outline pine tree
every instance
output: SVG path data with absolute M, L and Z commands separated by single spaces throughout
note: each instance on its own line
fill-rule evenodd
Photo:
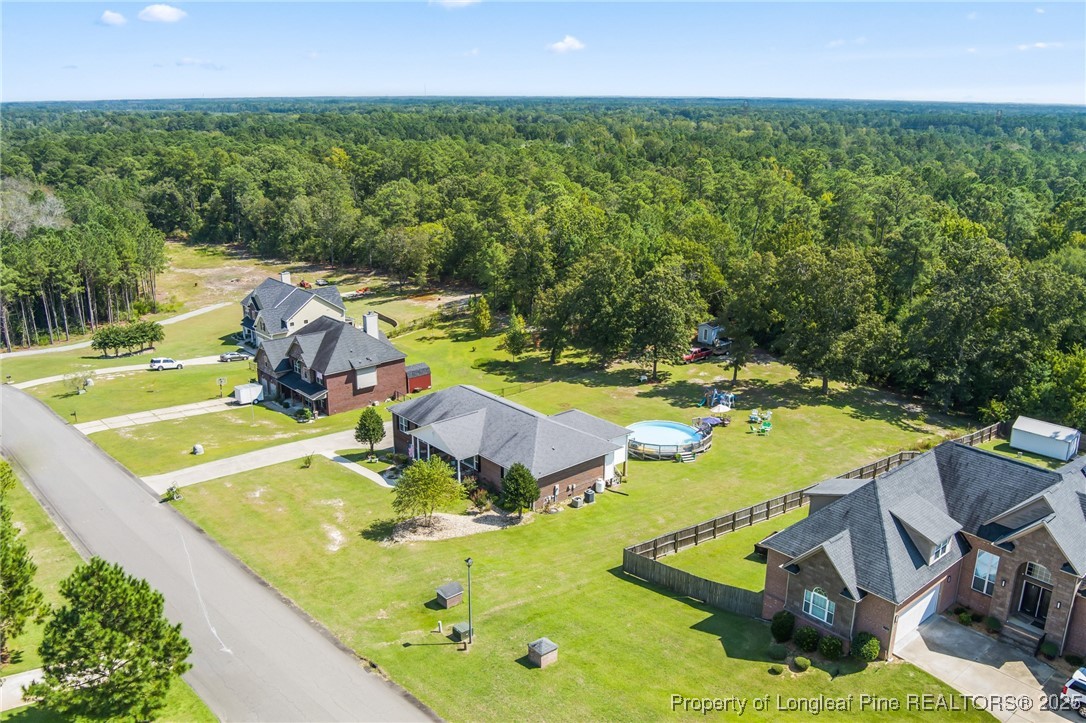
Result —
M 524 509 L 530 509 L 541 495 L 538 482 L 527 467 L 520 463 L 515 463 L 507 471 L 502 481 L 502 505 L 507 509 L 516 511 L 522 518 Z
M 138 720 L 148 720 L 163 706 L 171 683 L 192 666 L 184 660 L 191 654 L 190 644 L 181 634 L 181 625 L 171 625 L 164 615 L 164 597 L 144 580 L 127 575 L 120 566 L 96 557 L 78 567 L 61 585 L 61 594 L 65 602 L 47 622 L 40 651 L 43 662 L 43 679 L 27 688 L 27 695 L 59 714 L 114 719 L 134 717 Z
M 361 413 L 355 429 L 355 439 L 361 444 L 369 444 L 371 454 L 373 453 L 375 444 L 380 442 L 384 437 L 384 423 L 377 409 L 373 407 L 366 407 Z
M 492 318 L 489 306 L 485 296 L 479 296 L 473 306 L 471 314 L 471 320 L 472 328 L 479 337 L 486 335 L 490 331 L 492 324 Z
M 41 616 L 46 611 L 41 591 L 33 585 L 33 581 L 37 568 L 13 521 L 8 495 L 17 483 L 13 471 L 6 461 L 0 460 L 0 667 L 10 658 L 9 641 L 22 634 L 28 620 Z
M 517 313 L 515 307 L 511 311 L 510 321 L 509 326 L 503 338 L 501 348 L 507 351 L 515 358 L 527 351 L 531 344 L 531 337 L 528 331 L 523 317 Z

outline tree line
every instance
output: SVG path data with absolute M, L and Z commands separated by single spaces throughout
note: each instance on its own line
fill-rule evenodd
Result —
M 1083 293 L 1086 273 L 1086 115 L 1073 109 L 868 103 L 633 101 L 298 102 L 286 100 L 147 103 L 136 108 L 94 103 L 77 113 L 62 105 L 16 107 L 5 117 L 2 174 L 54 189 L 60 198 L 101 184 L 126 187 L 154 231 L 203 243 L 237 243 L 262 255 L 377 268 L 406 284 L 458 279 L 482 288 L 496 312 L 517 309 L 556 360 L 567 347 L 581 348 L 602 360 L 628 354 L 666 359 L 679 343 L 646 337 L 664 315 L 676 320 L 690 310 L 721 319 L 734 340 L 736 374 L 756 345 L 772 349 L 808 376 L 828 382 L 867 380 L 931 397 L 947 407 L 994 414 L 1030 410 L 1064 422 L 1083 421 L 1082 402 L 1060 402 L 1061 392 L 1081 390 Z M 672 303 L 677 288 L 696 296 Z

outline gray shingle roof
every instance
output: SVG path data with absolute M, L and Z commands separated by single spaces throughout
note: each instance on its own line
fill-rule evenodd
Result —
M 457 581 L 452 581 L 439 586 L 436 590 L 436 594 L 446 599 L 448 599 L 464 592 L 463 586 Z
M 375 338 L 345 322 L 328 317 L 321 317 L 300 329 L 289 337 L 265 341 L 261 348 L 268 356 L 273 368 L 278 372 L 290 369 L 288 357 L 290 349 L 296 344 L 300 351 L 302 360 L 307 367 L 328 376 L 342 373 L 354 369 L 368 368 L 406 358 L 405 354 L 397 349 L 384 338 Z
M 532 642 L 528 645 L 531 650 L 539 655 L 544 655 L 558 649 L 558 646 L 554 642 L 547 638 L 543 637 Z
M 549 418 L 555 421 L 578 430 L 597 437 L 610 440 L 628 436 L 632 434 L 631 430 L 577 409 L 571 409 L 553 415 Z
M 857 587 L 899 604 L 940 575 L 963 556 L 966 543 L 954 534 L 948 554 L 930 565 L 909 534 L 903 519 L 925 536 L 939 536 L 954 527 L 993 541 L 1014 532 L 988 521 L 1042 493 L 1051 498 L 1055 512 L 1043 522 L 1067 556 L 1069 565 L 1079 575 L 1086 574 L 1086 477 L 1078 469 L 1051 471 L 1011 458 L 956 443 L 945 443 L 868 483 L 790 527 L 766 539 L 762 544 L 795 559 L 848 531 Z M 835 542 L 833 558 L 847 583 L 847 564 L 838 560 L 845 547 Z
M 390 407 L 390 411 L 409 420 L 420 427 L 427 427 L 460 450 L 442 449 L 460 459 L 478 455 L 504 468 L 519 462 L 527 466 L 537 479 L 587 461 L 596 459 L 621 448 L 607 440 L 573 428 L 526 407 L 467 385 L 459 385 Z M 476 429 L 479 433 L 477 450 L 468 450 L 475 437 Z M 474 453 L 460 456 L 465 449 Z
M 834 478 L 822 482 L 807 489 L 805 492 L 808 496 L 816 495 L 835 496 L 843 496 L 849 494 L 870 481 L 869 479 L 849 478 Z
M 287 321 L 314 297 L 318 297 L 335 308 L 345 312 L 345 307 L 338 289 L 334 286 L 322 287 L 313 290 L 309 290 L 285 283 L 278 279 L 267 278 L 242 300 L 243 307 L 248 308 L 251 300 L 255 300 L 258 310 L 257 319 L 263 321 L 266 329 L 272 334 L 288 329 Z
M 405 366 L 405 370 L 407 378 L 415 378 L 420 376 L 429 375 L 431 372 L 430 367 L 425 363 L 420 362 Z

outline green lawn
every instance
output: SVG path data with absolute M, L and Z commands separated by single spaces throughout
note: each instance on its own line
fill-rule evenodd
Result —
M 210 365 L 188 366 L 180 370 L 120 372 L 114 375 L 99 375 L 84 395 L 72 394 L 63 381 L 31 388 L 29 392 L 43 401 L 63 418 L 72 421 L 74 411 L 80 422 L 215 399 L 220 397 L 219 378 L 227 379 L 221 392 L 229 397 L 234 386 L 255 380 L 255 372 L 250 372 L 248 363 L 235 362 Z
M 73 571 L 80 561 L 79 557 L 42 508 L 21 483 L 13 488 L 8 497 L 15 524 L 19 528 L 38 568 L 34 583 L 42 590 L 49 605 L 57 605 L 62 601 L 59 592 L 59 583 Z M 170 691 L 166 708 L 161 713 L 158 719 L 172 721 L 215 721 L 215 717 L 189 686 L 184 681 L 175 681 Z M 43 625 L 31 622 L 23 635 L 11 642 L 11 648 L 20 652 L 19 659 L 3 668 L 1 675 L 10 675 L 41 667 L 41 659 L 36 649 L 42 640 Z M 32 723 L 46 723 L 67 719 L 54 713 L 33 706 L 29 706 L 0 714 L 0 720 Z
M 357 422 L 357 414 L 343 414 L 322 418 L 311 423 L 301 424 L 284 413 L 259 406 L 254 407 L 95 433 L 90 439 L 139 476 L 158 474 L 275 445 L 353 428 Z M 193 444 L 204 444 L 205 454 L 197 457 L 189 453 Z
M 0 375 L 11 375 L 13 383 L 89 369 L 95 369 L 148 363 L 153 356 L 163 356 L 184 359 L 217 354 L 238 348 L 231 335 L 240 331 L 240 306 L 231 305 L 164 327 L 167 338 L 154 350 L 128 356 L 101 358 L 96 351 L 87 348 L 69 351 L 0 360 Z
M 679 553 L 660 558 L 663 563 L 714 581 L 758 592 L 764 590 L 765 572 L 765 557 L 753 553 L 754 545 L 775 532 L 784 529 L 807 516 L 808 508 L 803 507 L 785 514 L 687 549 Z
M 355 319 L 356 324 L 361 324 L 362 316 L 368 311 L 373 310 L 393 319 L 402 325 L 407 324 L 438 312 L 442 301 L 461 294 L 444 292 L 440 290 L 409 295 L 399 293 L 390 286 L 385 286 L 374 295 L 344 302 L 348 315 Z M 340 286 L 341 293 L 347 294 L 354 289 Z M 392 330 L 393 326 L 382 324 L 382 328 L 386 333 Z
M 336 454 L 345 458 L 352 462 L 376 472 L 381 473 L 393 465 L 383 461 L 373 462 L 366 461 L 369 456 L 369 449 L 367 448 L 359 449 L 337 450 Z
M 679 491 L 696 484 L 681 477 L 682 464 L 633 462 L 633 481 L 584 508 L 535 518 L 512 528 L 451 540 L 390 546 L 380 543 L 391 518 L 391 493 L 321 458 L 307 471 L 293 462 L 188 488 L 178 507 L 277 588 L 444 717 L 453 720 L 656 720 L 670 713 L 670 695 L 811 696 L 867 693 L 902 698 L 908 693 L 949 693 L 945 685 L 907 664 L 873 664 L 862 670 L 850 663 L 826 665 L 801 675 L 769 676 L 767 625 L 714 610 L 624 576 L 620 570 L 622 545 L 677 525 L 763 498 L 761 484 L 737 485 L 731 475 L 716 481 L 712 504 L 675 505 Z M 449 580 L 465 581 L 464 559 L 472 556 L 475 646 L 466 654 L 434 632 L 440 620 L 448 627 L 467 618 L 465 606 L 447 612 L 430 607 L 435 587 Z M 541 672 L 525 665 L 526 643 L 543 635 L 560 644 L 559 663 Z M 797 466 L 792 486 L 817 478 Z M 780 716 L 772 710 L 752 718 L 772 721 Z M 900 719 L 901 713 L 873 717 Z M 827 466 L 851 463 L 837 458 Z
M 1005 456 L 1017 459 L 1048 469 L 1057 469 L 1068 463 L 1052 458 L 1011 448 L 1007 440 L 993 439 L 988 442 L 977 445 L 978 448 L 992 451 Z

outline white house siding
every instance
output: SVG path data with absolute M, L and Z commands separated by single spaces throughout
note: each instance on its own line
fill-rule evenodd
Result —
M 287 333 L 293 333 L 308 324 L 322 317 L 328 317 L 343 321 L 345 317 L 345 313 L 319 297 L 313 296 L 288 322 Z

